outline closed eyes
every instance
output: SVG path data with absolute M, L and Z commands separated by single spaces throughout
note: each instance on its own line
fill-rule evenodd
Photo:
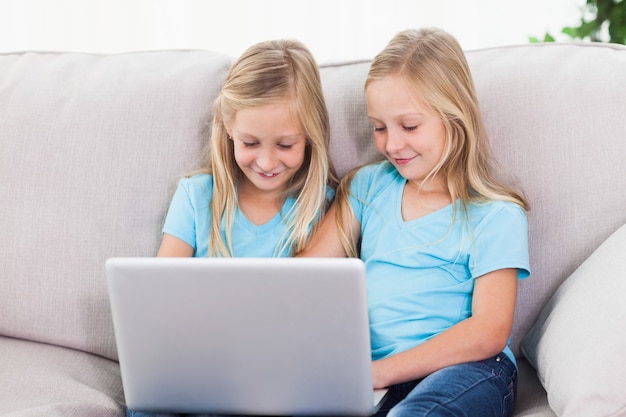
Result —
M 413 125 L 415 126 L 402 126 L 402 129 L 408 132 L 410 132 L 415 131 L 418 127 L 418 125 Z M 386 127 L 374 127 L 374 132 L 377 133 L 381 133 L 386 131 Z
M 259 143 L 257 142 L 249 142 L 243 141 L 241 142 L 245 148 L 253 148 L 259 145 Z M 290 150 L 292 149 L 294 145 L 292 144 L 278 144 L 276 145 L 279 149 L 284 150 Z

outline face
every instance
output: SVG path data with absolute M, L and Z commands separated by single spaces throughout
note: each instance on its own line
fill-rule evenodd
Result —
M 442 156 L 446 140 L 445 128 L 441 119 L 434 111 L 410 94 L 411 88 L 403 76 L 392 75 L 370 83 L 367 88 L 366 95 L 368 110 L 368 116 L 374 128 L 374 137 L 377 148 L 398 170 L 401 175 L 408 180 L 422 182 L 434 168 Z
M 298 121 L 293 118 L 288 102 L 280 102 L 239 110 L 236 114 L 234 120 L 226 126 L 227 131 L 234 143 L 234 155 L 237 164 L 244 174 L 245 186 L 250 185 L 252 190 L 270 193 L 279 193 L 285 190 L 289 181 L 303 165 L 305 155 L 306 137 Z

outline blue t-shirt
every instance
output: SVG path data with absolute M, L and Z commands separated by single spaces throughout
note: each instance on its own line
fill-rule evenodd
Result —
M 495 201 L 482 204 L 472 203 L 467 207 L 469 223 L 463 218 L 459 202 L 454 225 L 452 204 L 412 221 L 404 221 L 401 214 L 401 200 L 406 181 L 388 161 L 363 167 L 355 176 L 351 184 L 351 205 L 360 224 L 362 233 L 361 256 L 366 265 L 372 353 L 374 360 L 401 352 L 420 344 L 470 316 L 474 279 L 493 271 L 505 268 L 518 268 L 518 278 L 525 278 L 530 274 L 526 214 L 517 204 Z M 515 361 L 513 354 L 507 346 L 505 352 Z
M 193 248 L 195 257 L 206 257 L 208 254 L 211 214 L 210 202 L 213 194 L 213 177 L 208 174 L 200 174 L 181 179 L 172 200 L 162 231 L 183 240 Z M 234 215 L 231 236 L 234 257 L 284 257 L 292 255 L 289 248 L 276 255 L 276 249 L 284 240 L 284 234 L 286 227 L 283 217 L 289 213 L 295 202 L 294 197 L 288 197 L 285 201 L 280 212 L 263 225 L 256 225 L 248 220 L 242 212 L 237 208 Z M 223 220 L 221 226 L 222 237 L 225 238 L 225 230 Z M 330 188 L 327 195 L 332 198 L 332 192 Z

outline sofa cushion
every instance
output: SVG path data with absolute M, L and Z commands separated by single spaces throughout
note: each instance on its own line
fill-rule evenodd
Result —
M 370 65 L 370 60 L 361 60 L 324 64 L 320 66 L 320 75 L 330 118 L 331 126 L 330 155 L 339 176 L 343 176 L 350 169 L 382 158 L 382 154 L 376 149 L 372 134 L 371 124 L 367 116 L 364 85 Z
M 626 362 L 623 358 L 626 347 L 626 333 L 623 328 L 626 321 L 626 309 L 624 299 L 626 288 L 626 224 L 607 239 L 559 288 L 542 311 L 537 321 L 522 341 L 521 350 L 538 372 L 539 377 L 547 392 L 549 403 L 559 416 L 616 416 L 626 414 L 626 397 L 623 392 L 626 385 Z
M 104 274 L 104 261 L 111 256 L 154 256 L 160 239 L 160 227 L 178 177 L 190 169 L 207 139 L 206 133 L 212 117 L 212 103 L 230 66 L 231 58 L 204 51 L 158 51 L 154 52 L 105 55 L 70 53 L 27 53 L 0 54 L 0 229 L 5 237 L 0 242 L 0 335 L 60 345 L 116 359 L 116 352 Z
M 613 232 L 626 221 L 626 142 L 625 138 L 626 126 L 626 46 L 597 43 L 539 43 L 524 45 L 499 47 L 467 52 L 467 56 L 475 82 L 481 108 L 493 150 L 504 172 L 522 189 L 530 203 L 529 220 L 529 248 L 532 274 L 520 282 L 514 326 L 511 337 L 511 348 L 519 356 L 519 342 L 535 321 L 542 308 L 559 285 Z
M 3 337 L 0 337 L 0 355 L 2 365 L 0 367 L 0 415 L 26 417 L 30 416 L 63 417 L 67 416 L 118 417 L 124 414 L 124 399 L 118 364 L 114 361 L 91 354 L 61 347 Z
M 530 365 L 528 361 L 523 358 L 517 359 L 518 371 L 518 376 L 517 399 L 516 397 L 513 417 L 556 417 L 554 411 L 550 408 L 547 400 L 546 393 L 537 376 L 535 369 Z

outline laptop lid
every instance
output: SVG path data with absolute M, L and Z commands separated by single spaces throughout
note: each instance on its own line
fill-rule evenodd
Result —
M 272 415 L 370 415 L 374 410 L 364 264 L 358 259 L 327 258 L 110 258 L 105 265 L 123 385 L 128 409 L 196 413 Z

